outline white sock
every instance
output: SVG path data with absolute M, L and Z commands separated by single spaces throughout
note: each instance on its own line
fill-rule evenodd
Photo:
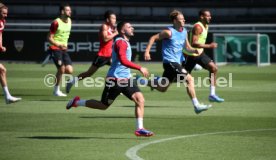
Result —
M 144 128 L 143 125 L 143 118 L 136 118 L 136 127 L 137 129 L 141 129 Z
M 60 87 L 61 86 L 57 85 L 55 86 L 54 87 L 54 91 L 55 93 L 60 92 Z
M 210 86 L 210 95 L 215 95 L 215 86 Z
M 86 106 L 86 100 L 80 100 L 76 102 L 77 106 Z
M 198 99 L 196 98 L 192 98 L 192 102 L 194 106 L 197 106 L 199 103 Z
M 11 97 L 11 95 L 9 91 L 7 86 L 4 86 L 3 89 L 4 95 L 7 97 Z

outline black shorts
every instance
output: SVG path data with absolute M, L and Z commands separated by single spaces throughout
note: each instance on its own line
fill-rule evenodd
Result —
M 163 65 L 164 71 L 162 76 L 163 78 L 167 78 L 171 84 L 177 77 L 178 75 L 181 81 L 182 80 L 186 77 L 187 73 L 187 72 L 179 63 L 175 62 L 171 62 L 169 63 L 163 63 Z
M 195 66 L 197 64 L 201 65 L 203 68 L 207 69 L 207 65 L 211 62 L 212 62 L 212 61 L 209 56 L 208 56 L 204 53 L 203 53 L 199 56 L 185 56 L 185 60 L 182 64 L 183 68 L 184 67 L 190 74 L 191 72 Z
M 137 92 L 141 92 L 137 85 L 133 83 L 133 81 L 129 79 L 125 80 L 120 80 L 122 81 L 111 79 L 106 79 L 105 87 L 103 92 L 102 95 L 101 102 L 106 105 L 108 106 L 111 105 L 116 98 L 120 93 L 122 93 L 131 100 L 132 100 L 132 95 Z
M 104 66 L 105 65 L 111 65 L 111 57 L 105 57 L 99 56 L 97 55 L 92 63 L 92 65 L 93 65 L 99 68 L 100 67 Z
M 57 68 L 59 68 L 63 65 L 72 65 L 72 63 L 71 59 L 69 55 L 66 51 L 58 50 L 49 50 L 49 55 L 50 53 L 51 57 Z

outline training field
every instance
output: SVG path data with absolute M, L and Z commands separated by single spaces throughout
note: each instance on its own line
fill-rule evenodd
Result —
M 68 97 L 52 97 L 53 88 L 44 86 L 44 76 L 50 73 L 55 73 L 54 65 L 50 64 L 43 68 L 38 64 L 12 64 L 4 63 L 8 71 L 8 81 L 10 90 L 13 95 L 23 97 L 22 102 L 6 105 L 2 94 L 0 100 L 0 160 L 112 160 L 120 160 L 129 159 L 128 156 L 134 159 L 157 160 L 266 160 L 276 160 L 276 66 L 272 65 L 267 67 L 245 66 L 232 65 L 219 67 L 219 77 L 225 77 L 229 82 L 229 73 L 232 73 L 232 87 L 217 88 L 217 93 L 226 100 L 223 104 L 214 103 L 212 108 L 198 115 L 195 114 L 190 100 L 183 86 L 179 87 L 174 83 L 165 94 L 145 88 L 141 88 L 146 99 L 144 124 L 146 128 L 155 132 L 155 136 L 148 138 L 134 136 L 135 127 L 134 104 L 124 96 L 119 96 L 109 109 L 104 111 L 90 109 L 83 107 L 66 110 L 65 106 L 68 100 L 77 95 L 84 99 L 100 99 L 103 87 L 84 87 L 81 81 L 78 87 L 74 87 Z M 196 87 L 197 96 L 201 102 L 208 103 L 209 87 Z M 158 63 L 144 64 L 153 73 L 161 75 L 162 65 Z M 87 69 L 90 64 L 74 64 L 75 75 Z M 192 72 L 195 78 L 209 76 L 205 70 Z M 104 67 L 92 77 L 104 76 L 108 68 Z

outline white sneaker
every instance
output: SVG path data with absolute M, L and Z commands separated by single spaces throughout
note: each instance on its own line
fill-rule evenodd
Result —
M 194 108 L 195 113 L 198 114 L 202 112 L 203 111 L 205 111 L 212 107 L 212 105 L 198 104 L 199 105 L 195 105 Z
M 56 96 L 61 97 L 65 97 L 68 96 L 60 91 L 56 91 L 58 92 L 54 92 L 53 95 Z
M 23 99 L 19 97 L 15 97 L 11 96 L 12 97 L 7 97 L 5 98 L 6 102 L 6 104 L 14 103 L 19 101 Z

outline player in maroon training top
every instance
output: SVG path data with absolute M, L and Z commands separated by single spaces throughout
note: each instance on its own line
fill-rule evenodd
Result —
M 106 11 L 104 15 L 105 21 L 102 25 L 100 29 L 99 35 L 100 43 L 100 48 L 98 53 L 97 54 L 97 55 L 92 63 L 92 64 L 88 70 L 78 75 L 78 77 L 73 78 L 69 83 L 68 81 L 66 88 L 66 92 L 69 93 L 71 88 L 76 82 L 76 81 L 84 79 L 84 78 L 92 76 L 99 68 L 107 64 L 110 65 L 111 63 L 111 59 L 112 49 L 113 39 L 118 33 L 115 26 L 116 24 L 116 16 L 114 12 L 110 11 Z

